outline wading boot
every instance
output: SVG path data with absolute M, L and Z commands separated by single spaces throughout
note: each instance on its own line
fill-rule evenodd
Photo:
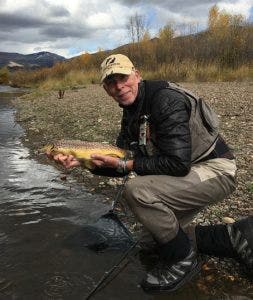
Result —
M 200 253 L 219 257 L 228 257 L 236 259 L 240 263 L 243 268 L 243 271 L 251 278 L 253 278 L 253 216 L 249 216 L 233 223 L 234 224 L 222 225 L 217 225 L 203 226 L 197 225 L 195 229 L 196 239 L 197 248 Z
M 249 216 L 251 217 L 245 218 L 232 224 L 228 224 L 227 227 L 228 234 L 233 248 L 236 253 L 235 259 L 240 262 L 243 266 L 244 267 L 244 271 L 253 279 L 253 216 Z
M 190 246 L 189 240 L 186 234 L 180 229 L 177 236 L 166 244 L 164 245 L 160 245 L 160 258 L 158 264 L 151 271 L 147 273 L 146 277 L 141 283 L 143 290 L 150 293 L 171 292 L 176 290 L 181 287 L 192 279 L 192 277 L 199 273 L 201 268 L 202 262 L 198 259 L 196 251 Z

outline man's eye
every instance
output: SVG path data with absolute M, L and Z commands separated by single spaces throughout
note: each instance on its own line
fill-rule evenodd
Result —
M 117 82 L 123 82 L 127 81 L 128 77 L 128 75 L 122 74 L 116 74 L 118 75 L 114 75 L 109 77 L 105 79 L 105 83 L 108 85 L 112 85 L 116 83 Z
M 125 80 L 127 76 L 123 74 L 122 74 L 118 76 L 118 79 L 121 80 Z
M 107 78 L 106 80 L 105 78 L 105 83 L 108 85 L 112 84 L 113 82 L 114 84 L 115 79 L 113 78 Z
M 126 82 L 128 80 L 129 76 L 129 75 L 122 74 L 118 76 L 117 80 L 121 82 Z

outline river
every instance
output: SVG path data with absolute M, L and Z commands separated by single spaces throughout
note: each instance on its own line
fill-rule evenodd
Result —
M 83 185 L 74 180 L 62 181 L 60 177 L 60 172 L 52 166 L 41 164 L 29 156 L 29 150 L 22 144 L 21 139 L 25 134 L 24 130 L 15 121 L 15 109 L 10 105 L 10 100 L 21 94 L 20 90 L 0 85 L 0 228 L 0 300 L 16 299 L 20 300 L 59 299 L 85 299 L 106 271 L 110 269 L 122 255 L 122 251 L 108 251 L 97 253 L 86 248 L 81 245 L 66 246 L 66 239 L 79 231 L 85 224 L 93 222 L 110 208 L 105 202 L 102 195 L 95 195 L 88 192 Z M 96 293 L 91 299 L 141 299 L 219 299 L 210 295 L 202 294 L 196 287 L 194 282 L 177 292 L 169 295 L 155 296 L 145 294 L 139 286 L 139 282 L 144 274 L 144 268 L 137 255 L 131 257 L 126 267 L 104 288 Z M 247 297 L 235 298 L 227 293 L 223 299 L 251 299 Z

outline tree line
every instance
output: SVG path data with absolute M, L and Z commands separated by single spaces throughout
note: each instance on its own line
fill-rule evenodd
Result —
M 143 67 L 148 66 L 153 62 L 153 67 L 165 63 L 180 63 L 186 60 L 191 60 L 200 63 L 215 63 L 222 67 L 227 67 L 236 68 L 241 65 L 252 61 L 253 51 L 253 29 L 252 24 L 246 22 L 245 18 L 241 15 L 232 15 L 224 11 L 220 11 L 216 5 L 210 9 L 208 19 L 208 27 L 206 31 L 201 33 L 196 33 L 193 26 L 189 26 L 189 34 L 186 36 L 175 37 L 175 30 L 173 23 L 169 23 L 161 29 L 158 34 L 158 39 L 154 39 L 153 43 L 149 43 L 149 35 L 148 30 L 144 30 L 144 21 L 138 21 L 143 17 L 136 15 L 134 16 L 135 22 L 130 17 L 129 26 L 129 31 L 133 41 L 132 45 L 133 51 L 129 54 L 135 57 L 137 62 Z M 130 46 L 128 53 L 132 50 Z M 137 36 L 137 44 L 135 41 Z M 140 31 L 142 34 L 140 37 Z

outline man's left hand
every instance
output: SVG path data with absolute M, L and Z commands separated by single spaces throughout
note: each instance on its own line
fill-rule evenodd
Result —
M 115 157 L 113 157 L 105 155 L 96 154 L 92 154 L 91 156 L 92 162 L 93 163 L 95 167 L 102 168 L 112 168 L 117 169 L 119 162 L 119 158 Z

